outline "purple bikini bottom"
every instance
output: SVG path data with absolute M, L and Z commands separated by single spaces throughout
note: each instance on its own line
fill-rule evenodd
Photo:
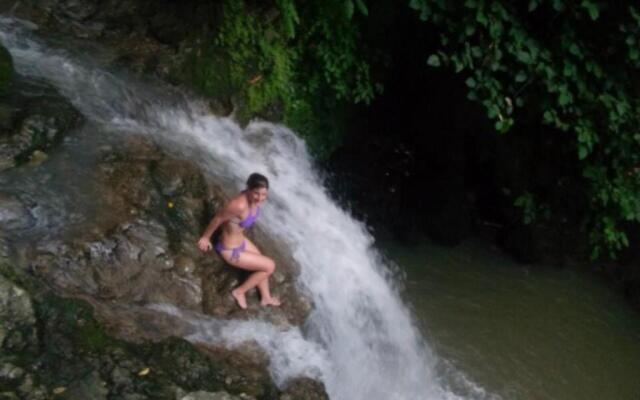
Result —
M 217 242 L 215 246 L 215 250 L 219 253 L 220 253 L 225 250 L 231 250 L 231 260 L 238 260 L 240 255 L 240 253 L 244 251 L 246 246 L 246 241 L 242 240 L 244 241 L 238 246 L 230 249 L 224 247 L 222 243 L 221 242 Z

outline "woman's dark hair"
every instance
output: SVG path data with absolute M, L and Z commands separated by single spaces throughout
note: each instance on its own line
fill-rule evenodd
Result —
M 247 180 L 246 184 L 248 189 L 253 190 L 251 189 L 262 188 L 269 189 L 269 184 L 268 179 L 264 176 L 258 173 L 252 173 Z

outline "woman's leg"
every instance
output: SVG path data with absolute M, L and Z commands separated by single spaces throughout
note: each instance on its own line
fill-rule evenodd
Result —
M 241 252 L 238 258 L 232 260 L 230 250 L 224 250 L 220 254 L 226 262 L 233 266 L 250 271 L 254 271 L 245 282 L 232 291 L 232 295 L 243 309 L 247 307 L 245 293 L 249 290 L 257 286 L 261 281 L 265 280 L 272 274 L 275 269 L 275 263 L 270 258 L 250 252 L 245 251 Z
M 269 281 L 268 276 L 264 280 L 260 281 L 257 286 L 261 296 L 261 304 L 264 306 L 271 305 L 275 306 L 279 306 L 280 302 L 278 298 L 271 296 L 269 285 Z M 249 239 L 245 239 L 246 247 L 246 251 L 256 254 L 261 255 L 260 251 Z

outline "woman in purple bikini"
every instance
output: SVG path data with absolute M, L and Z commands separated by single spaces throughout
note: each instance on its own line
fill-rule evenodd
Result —
M 245 293 L 257 285 L 261 298 L 261 305 L 266 306 L 279 306 L 281 302 L 276 298 L 271 296 L 268 279 L 275 269 L 275 264 L 273 260 L 261 254 L 257 247 L 243 234 L 244 230 L 252 225 L 258 217 L 260 210 L 259 205 L 266 200 L 269 184 L 266 177 L 257 173 L 252 173 L 247 180 L 247 189 L 233 198 L 223 207 L 216 214 L 209 224 L 198 242 L 198 247 L 205 252 L 213 248 L 209 237 L 222 225 L 222 230 L 219 240 L 215 245 L 215 249 L 227 263 L 235 267 L 253 272 L 244 283 L 232 291 L 232 295 L 242 309 L 247 308 Z

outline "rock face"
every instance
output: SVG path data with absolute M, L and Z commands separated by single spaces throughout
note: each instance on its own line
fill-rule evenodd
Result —
M 43 30 L 99 41 L 114 50 L 114 62 L 127 66 L 131 70 L 148 74 L 152 73 L 165 78 L 170 77 L 170 70 L 181 62 L 178 49 L 200 29 L 207 30 L 216 20 L 220 6 L 214 2 L 200 1 L 178 3 L 170 1 L 136 0 L 25 0 L 17 3 L 13 0 L 0 0 L 0 12 L 8 12 L 10 9 L 12 14 L 35 23 Z
M 99 323 L 93 320 L 89 310 L 74 303 L 46 298 L 41 307 L 68 308 L 81 333 L 72 333 L 60 328 L 65 317 L 55 312 L 45 340 L 47 348 L 55 349 L 69 363 L 76 363 L 74 349 L 78 341 L 99 347 L 114 342 L 110 335 L 144 347 L 151 341 L 163 343 L 171 337 L 187 335 L 189 326 L 178 317 L 158 312 L 156 307 L 168 305 L 180 310 L 212 315 L 221 320 L 258 318 L 282 327 L 301 324 L 312 306 L 295 289 L 296 266 L 284 262 L 285 257 L 277 250 L 279 246 L 258 229 L 250 236 L 263 251 L 276 259 L 279 268 L 272 278 L 273 291 L 283 299 L 283 306 L 276 308 L 261 308 L 256 292 L 248 296 L 250 308 L 241 311 L 228 293 L 244 278 L 244 273 L 225 264 L 216 253 L 201 253 L 196 245 L 197 239 L 217 208 L 226 200 L 220 188 L 207 184 L 199 169 L 190 162 L 171 157 L 144 137 L 130 137 L 121 145 L 103 147 L 92 176 L 97 190 L 95 216 L 68 234 L 42 238 L 32 243 L 21 244 L 17 251 L 21 256 L 23 269 L 61 294 L 84 299 L 92 305 Z M 219 396 L 211 385 L 200 384 L 216 374 L 224 374 L 224 385 L 230 392 L 243 393 L 260 398 L 280 398 L 268 375 L 266 355 L 256 346 L 249 344 L 237 350 L 198 346 L 200 353 L 190 344 L 181 341 L 157 347 L 143 360 L 114 367 L 113 354 L 104 359 L 82 361 L 73 379 L 67 376 L 56 378 L 65 381 L 65 398 L 105 398 L 104 383 L 108 386 L 108 395 L 142 393 L 139 385 L 132 383 L 146 364 L 171 365 L 173 372 L 168 373 L 175 385 L 187 389 L 200 388 L 206 392 L 187 393 L 183 396 Z M 174 394 L 167 388 L 157 398 L 173 398 Z M 310 386 L 309 393 L 324 394 L 324 389 Z M 109 327 L 109 336 L 100 330 L 101 323 Z M 89 374 L 85 363 L 92 365 L 94 373 Z M 14 346 L 27 342 L 13 339 Z
M 33 222 L 33 218 L 23 203 L 12 195 L 0 192 L 0 229 L 5 230 L 23 229 L 29 227 Z
M 273 289 L 283 300 L 283 307 L 266 309 L 258 306 L 257 293 L 249 296 L 249 311 L 241 311 L 230 296 L 230 291 L 244 279 L 245 273 L 226 265 L 214 251 L 203 255 L 197 248 L 196 243 L 207 222 L 226 198 L 220 189 L 206 184 L 199 170 L 191 163 L 170 157 L 149 141 L 140 137 L 128 139 L 121 149 L 106 148 L 96 171 L 94 180 L 99 187 L 97 213 L 80 234 L 66 240 L 56 239 L 40 241 L 28 249 L 29 266 L 31 270 L 66 293 L 91 297 L 97 300 L 140 305 L 166 303 L 187 309 L 204 312 L 222 318 L 262 318 L 278 325 L 300 324 L 310 309 L 309 302 L 296 293 L 295 282 L 296 266 L 285 263 L 276 246 L 262 232 L 255 232 L 252 236 L 265 253 L 275 257 L 279 268 L 272 278 Z
M 11 59 L 6 49 L 0 45 L 0 171 L 31 161 L 36 162 L 46 158 L 46 152 L 61 142 L 65 135 L 80 125 L 83 120 L 80 113 L 67 101 L 53 89 L 43 84 L 33 85 L 28 83 L 21 79 L 12 79 Z M 7 81 L 3 83 L 5 76 Z M 6 73 L 5 69 L 11 70 Z
M 27 275 L 17 274 L 10 279 L 3 274 L 13 274 L 7 264 L 0 264 L 0 355 L 0 398 L 40 400 L 55 398 L 74 400 L 99 399 L 216 399 L 221 400 L 258 399 L 290 399 L 286 393 L 274 388 L 264 367 L 249 370 L 247 365 L 238 365 L 222 357 L 215 358 L 197 350 L 194 346 L 181 339 L 170 339 L 155 343 L 133 344 L 112 338 L 93 317 L 91 308 L 79 300 L 63 299 L 51 294 L 46 288 Z M 324 398 L 313 389 L 298 399 Z M 25 289 L 19 286 L 12 279 L 25 284 Z
M 34 323 L 35 325 L 35 317 L 30 297 L 25 290 L 15 285 L 10 281 L 0 275 L 0 322 L 0 347 L 11 350 L 17 351 L 26 349 L 34 344 L 35 334 Z
M 143 137 L 130 137 L 123 144 L 103 146 L 90 180 L 97 186 L 95 215 L 71 232 L 53 233 L 10 249 L 2 231 L 28 230 L 40 222 L 37 215 L 9 190 L 0 194 L 0 272 L 21 277 L 0 290 L 14 295 L 0 300 L 17 308 L 21 285 L 31 294 L 31 318 L 5 323 L 1 309 L 0 398 L 41 399 L 55 398 L 190 399 L 308 399 L 326 398 L 323 387 L 315 382 L 280 391 L 273 385 L 266 366 L 266 356 L 254 345 L 246 345 L 242 351 L 198 346 L 171 337 L 186 335 L 186 325 L 177 317 L 158 312 L 155 306 L 168 304 L 180 310 L 208 314 L 221 320 L 258 318 L 282 327 L 301 324 L 312 306 L 295 288 L 296 267 L 278 249 L 282 247 L 257 228 L 247 234 L 264 253 L 275 258 L 278 268 L 272 279 L 273 292 L 283 300 L 282 308 L 260 308 L 257 293 L 248 293 L 249 310 L 240 310 L 229 294 L 247 275 L 225 264 L 216 253 L 202 254 L 195 245 L 206 224 L 227 198 L 220 187 L 208 184 L 195 164 L 171 156 Z M 196 21 L 204 23 L 215 15 L 216 5 L 197 1 L 185 5 L 167 1 L 135 0 L 29 0 L 18 2 L 0 0 L 0 11 L 13 10 L 14 15 L 38 23 L 39 29 L 97 40 L 114 50 L 114 62 L 144 74 L 153 73 L 169 80 L 172 67 L 180 63 L 179 54 Z M 56 156 L 50 150 L 83 122 L 81 115 L 52 89 L 38 86 L 29 91 L 14 91 L 15 85 L 41 85 L 12 78 L 8 94 L 0 99 L 0 186 L 3 174 Z M 80 301 L 56 296 L 85 299 L 91 307 Z

